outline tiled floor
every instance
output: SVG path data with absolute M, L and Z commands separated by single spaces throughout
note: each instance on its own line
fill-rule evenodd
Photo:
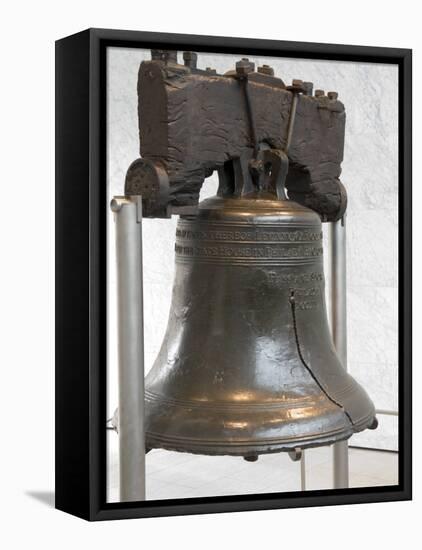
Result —
M 262 493 L 296 491 L 301 490 L 300 463 L 291 461 L 286 453 L 260 456 L 257 462 L 251 463 L 235 457 L 216 457 L 202 456 L 158 450 L 153 450 L 146 456 L 146 491 L 148 500 Z M 398 453 L 365 450 L 350 448 L 350 487 L 393 485 L 398 483 Z M 306 469 L 306 490 L 332 488 L 332 449 L 328 447 L 307 450 L 305 455 Z M 118 501 L 118 437 L 116 433 L 108 431 L 108 501 Z

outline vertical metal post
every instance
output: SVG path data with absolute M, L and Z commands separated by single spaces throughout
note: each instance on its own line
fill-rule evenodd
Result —
M 347 369 L 347 314 L 346 291 L 346 221 L 345 216 L 342 219 L 331 224 L 331 309 L 332 331 L 333 341 L 338 355 L 345 369 Z M 334 488 L 349 488 L 349 466 L 348 441 L 341 441 L 333 445 L 333 482 Z
M 300 461 L 301 473 L 301 489 L 302 491 L 306 491 L 306 467 L 305 450 L 302 450 L 302 453 Z
M 118 319 L 118 375 L 119 397 L 118 424 L 120 476 L 120 500 L 124 502 L 145 500 L 145 445 L 144 422 L 144 367 L 142 269 L 142 205 L 140 197 L 114 197 L 111 203 L 111 209 L 115 215 L 116 239 Z

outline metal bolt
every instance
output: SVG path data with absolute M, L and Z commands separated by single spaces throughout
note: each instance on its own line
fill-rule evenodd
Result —
M 151 59 L 154 60 L 160 60 L 165 62 L 166 63 L 170 62 L 177 63 L 177 51 L 171 50 L 164 50 L 152 49 L 151 52 Z
M 258 455 L 256 454 L 250 454 L 252 455 L 248 455 L 244 456 L 244 460 L 250 462 L 256 462 L 258 459 Z
M 315 89 L 315 94 L 314 92 L 315 97 L 319 97 L 324 96 L 325 93 L 324 90 L 317 89 L 316 91 Z
M 268 65 L 265 64 L 257 68 L 258 73 L 265 74 L 272 76 L 274 76 L 274 69 Z
M 156 60 L 165 61 L 163 62 L 168 63 L 170 61 L 173 63 L 177 63 L 177 51 L 175 50 L 151 50 L 151 59 Z
M 206 67 L 205 71 L 212 74 L 216 74 L 216 69 L 212 69 L 211 67 Z
M 242 58 L 240 61 L 236 62 L 236 73 L 240 76 L 245 76 L 255 70 L 255 65 L 252 61 L 251 63 L 248 58 Z
M 126 204 L 130 204 L 131 202 L 130 198 L 129 198 L 125 196 L 116 196 L 111 200 L 110 205 L 111 210 L 115 213 L 119 212 L 123 205 Z
M 197 54 L 194 52 L 188 51 L 184 51 L 183 54 L 184 65 L 190 68 L 194 68 L 194 70 L 197 66 Z
M 303 82 L 303 86 L 305 91 L 304 92 L 305 95 L 309 95 L 310 96 L 312 95 L 313 87 L 313 83 L 311 82 Z
M 326 93 L 328 94 L 327 95 L 330 100 L 336 100 L 338 97 L 338 93 L 336 92 L 331 91 Z
M 302 449 L 298 448 L 295 448 L 287 452 L 292 461 L 296 462 L 297 461 L 301 460 L 302 456 Z
M 378 427 L 379 423 L 377 418 L 375 417 L 373 420 L 372 424 L 368 427 L 370 430 L 374 430 Z
M 298 79 L 293 79 L 292 82 L 292 86 L 297 87 L 303 87 L 303 83 L 304 84 L 302 80 Z

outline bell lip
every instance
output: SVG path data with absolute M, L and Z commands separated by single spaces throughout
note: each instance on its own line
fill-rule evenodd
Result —
M 154 436 L 148 432 L 146 440 L 146 446 L 151 449 L 157 448 L 177 452 L 184 452 L 197 455 L 220 456 L 234 456 L 241 457 L 253 454 L 261 455 L 282 452 L 288 452 L 296 448 L 306 449 L 324 446 L 328 446 L 341 441 L 349 439 L 355 432 L 352 427 L 340 431 L 336 434 L 328 434 L 316 436 L 309 440 L 299 440 L 295 439 L 290 442 L 283 441 L 268 443 L 262 442 L 252 445 L 250 441 L 243 444 L 235 444 L 228 442 L 225 444 L 219 443 L 214 445 L 206 444 L 197 441 L 187 440 L 176 440 L 160 435 Z
M 371 413 L 354 425 L 350 424 L 338 429 L 323 433 L 313 434 L 301 439 L 293 438 L 289 441 L 284 438 L 263 439 L 256 443 L 246 440 L 242 442 L 201 440 L 153 433 L 146 431 L 146 446 L 150 449 L 158 448 L 171 451 L 213 456 L 246 456 L 252 454 L 268 454 L 280 452 L 287 452 L 297 448 L 306 449 L 331 445 L 348 439 L 356 433 L 370 428 L 376 418 L 375 413 Z

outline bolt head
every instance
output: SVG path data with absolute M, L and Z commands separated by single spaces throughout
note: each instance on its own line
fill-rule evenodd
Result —
M 303 81 L 299 79 L 293 79 L 292 82 L 292 86 L 297 87 L 303 87 Z
M 320 97 L 324 96 L 325 93 L 324 90 L 317 89 L 316 91 L 315 89 L 315 94 L 314 92 L 315 97 Z
M 252 72 L 254 72 L 255 68 L 255 63 L 251 62 L 246 58 L 242 58 L 240 61 L 236 62 L 236 73 L 241 76 L 246 75 Z
M 311 82 L 303 82 L 303 86 L 305 90 L 305 95 L 309 95 L 308 96 L 312 95 L 313 87 L 313 83 Z
M 189 51 L 184 51 L 183 54 L 183 58 L 185 66 L 187 66 L 191 68 L 196 68 L 197 64 L 197 55 L 195 52 Z
M 197 59 L 197 55 L 195 52 L 189 51 L 184 51 L 183 54 L 183 59 L 186 60 Z
M 327 95 L 330 100 L 336 100 L 338 97 L 338 93 L 336 92 L 331 91 L 326 93 L 328 94 Z
M 166 63 L 170 62 L 175 63 L 177 63 L 177 51 L 171 50 L 164 50 L 152 49 L 151 52 L 151 59 L 154 60 L 160 60 Z
M 265 64 L 257 68 L 259 73 L 264 74 L 271 75 L 269 76 L 274 76 L 274 69 L 268 65 L 265 65 Z

